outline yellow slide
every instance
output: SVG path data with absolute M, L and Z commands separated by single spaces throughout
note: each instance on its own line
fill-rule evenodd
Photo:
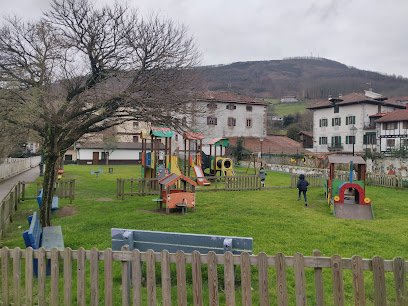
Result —
M 172 173 L 176 173 L 174 174 L 180 175 L 182 174 L 178 164 L 178 157 L 176 156 L 171 156 L 171 167 L 170 172 Z

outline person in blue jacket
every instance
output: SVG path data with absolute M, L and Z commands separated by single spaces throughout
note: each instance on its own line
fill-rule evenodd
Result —
M 307 206 L 307 196 L 306 198 L 307 186 L 310 184 L 305 180 L 305 176 L 302 174 L 301 174 L 297 183 L 297 187 L 299 191 L 298 200 L 302 199 L 301 198 L 301 194 L 303 191 L 303 194 L 305 202 L 305 206 Z

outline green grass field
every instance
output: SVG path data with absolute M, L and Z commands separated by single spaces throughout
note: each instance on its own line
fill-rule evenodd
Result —
M 75 250 L 83 246 L 87 251 L 92 248 L 105 249 L 111 247 L 110 228 L 120 228 L 234 236 L 253 237 L 254 241 L 253 253 L 265 252 L 270 256 L 282 251 L 287 257 L 299 252 L 307 256 L 313 255 L 313 249 L 320 249 L 323 256 L 331 257 L 334 253 L 348 258 L 356 254 L 368 259 L 378 254 L 385 259 L 392 259 L 396 256 L 408 258 L 408 218 L 407 191 L 397 190 L 375 187 L 368 187 L 365 194 L 372 199 L 375 217 L 373 221 L 335 219 L 331 214 L 323 193 L 323 188 L 308 188 L 308 207 L 303 206 L 303 201 L 297 201 L 297 190 L 288 188 L 253 191 L 239 191 L 229 192 L 221 191 L 196 193 L 196 211 L 185 215 L 178 213 L 163 214 L 156 211 L 156 204 L 151 200 L 157 196 L 132 197 L 127 196 L 124 201 L 116 200 L 116 178 L 140 178 L 141 166 L 112 166 L 115 172 L 109 175 L 107 166 L 102 166 L 104 173 L 97 178 L 89 173 L 99 167 L 93 166 L 65 166 L 64 179 L 76 179 L 75 199 L 71 207 L 68 199 L 60 199 L 60 212 L 65 207 L 70 207 L 71 216 L 58 216 L 59 212 L 53 213 L 53 225 L 61 225 L 63 230 L 65 246 Z M 38 206 L 35 200 L 23 201 L 14 216 L 14 222 L 8 226 L 6 237 L 1 240 L 1 246 L 25 248 L 22 236 L 23 231 L 28 229 L 27 218 L 34 211 L 38 211 Z M 269 172 L 266 181 L 267 186 L 290 186 L 290 176 L 286 174 Z M 314 284 L 312 271 L 306 275 L 308 302 L 314 305 Z M 346 279 L 349 275 L 345 272 L 346 304 L 352 303 L 352 281 Z M 373 292 L 372 275 L 367 273 L 367 299 L 372 302 Z M 276 298 L 276 282 L 271 268 L 270 293 Z M 330 286 L 325 289 L 326 301 L 332 301 L 332 294 Z M 294 287 L 288 291 L 291 306 L 295 300 Z M 324 271 L 325 282 L 331 283 L 331 271 Z M 115 286 L 120 287 L 120 274 L 115 276 Z M 289 268 L 288 267 L 288 283 L 294 280 Z M 256 283 L 254 283 L 254 306 L 257 300 Z M 34 187 L 30 186 L 26 192 L 34 196 Z M 387 282 L 393 280 L 391 275 Z M 117 295 L 120 301 L 120 291 Z M 390 289 L 391 297 L 394 292 Z M 245 171 L 245 167 L 238 170 Z

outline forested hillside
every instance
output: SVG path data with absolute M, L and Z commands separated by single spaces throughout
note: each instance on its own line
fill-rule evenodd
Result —
M 382 74 L 374 72 L 361 70 L 330 60 L 322 58 L 292 58 L 281 60 L 246 62 L 239 62 L 227 65 L 210 66 L 202 67 L 208 83 L 208 89 L 218 91 L 229 91 L 255 97 L 272 98 L 280 98 L 287 95 L 294 95 L 302 99 L 325 99 L 330 95 L 336 96 L 340 93 L 345 94 L 352 92 L 361 92 L 370 88 L 374 91 L 390 97 L 403 96 L 408 96 L 408 79 L 400 76 Z

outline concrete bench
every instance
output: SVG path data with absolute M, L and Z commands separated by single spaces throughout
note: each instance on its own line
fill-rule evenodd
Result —
M 29 229 L 23 233 L 23 238 L 25 242 L 26 247 L 31 247 L 34 249 L 38 249 L 42 247 L 46 250 L 50 250 L 54 248 L 63 251 L 64 249 L 64 244 L 62 231 L 61 226 L 56 226 L 46 227 L 42 228 L 39 220 L 37 212 L 34 212 L 32 216 L 30 216 L 28 220 L 30 225 Z M 38 273 L 38 260 L 34 259 L 33 263 L 35 276 L 37 277 Z M 49 275 L 50 269 L 50 264 L 48 261 L 47 266 L 47 275 Z
M 252 254 L 253 242 L 253 238 L 245 237 L 224 236 L 183 233 L 152 231 L 124 229 L 112 228 L 111 230 L 112 250 L 116 251 L 120 251 L 123 245 L 129 245 L 130 250 L 137 249 L 142 252 L 151 249 L 156 252 L 160 252 L 165 249 L 171 253 L 176 253 L 179 249 L 187 253 L 191 253 L 196 250 L 203 254 L 213 251 L 217 254 L 222 254 L 229 251 L 236 255 L 245 252 Z
M 59 208 L 59 204 L 58 202 L 59 200 L 57 196 L 54 196 L 52 201 L 52 205 L 51 209 L 54 210 L 58 209 Z M 39 194 L 39 196 L 37 196 L 37 200 L 40 210 L 41 208 L 42 201 L 43 189 L 40 189 Z

